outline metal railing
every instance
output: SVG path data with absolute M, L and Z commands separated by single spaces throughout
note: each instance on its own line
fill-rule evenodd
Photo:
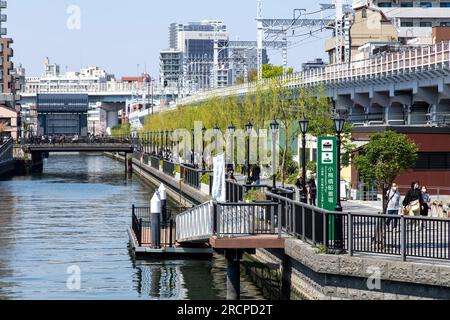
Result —
M 402 76 L 408 73 L 415 73 L 420 71 L 444 69 L 448 66 L 450 59 L 450 42 L 446 41 L 441 43 L 419 48 L 389 53 L 385 53 L 362 60 L 352 62 L 349 64 L 345 63 L 328 65 L 320 69 L 314 69 L 283 76 L 277 79 L 288 88 L 318 85 L 332 83 L 339 81 L 344 81 L 367 80 L 387 76 Z M 263 79 L 263 80 L 217 89 L 208 90 L 179 100 L 178 104 L 183 105 L 194 103 L 216 97 L 227 97 L 225 96 L 253 93 L 259 90 L 266 90 L 270 88 L 272 79 Z
M 237 203 L 218 203 L 210 201 L 188 210 L 176 217 L 177 232 L 176 236 L 177 242 L 184 242 L 207 241 L 213 235 L 220 237 L 226 236 L 228 237 L 260 235 L 277 235 L 281 238 L 281 226 L 280 221 L 277 217 L 279 203 L 271 202 Z
M 168 175 L 172 177 L 176 176 L 175 175 L 175 164 L 172 162 L 167 160 L 163 160 L 163 172 Z
M 38 146 L 47 145 L 79 145 L 83 144 L 96 145 L 127 144 L 132 144 L 132 140 L 129 136 L 113 137 L 86 137 L 64 136 L 58 136 L 52 137 L 47 136 L 43 137 L 33 137 L 25 139 L 22 143 L 29 145 L 40 145 Z
M 281 239 L 281 221 L 277 217 L 278 208 L 279 204 L 272 202 L 255 202 L 251 203 L 215 203 L 214 226 L 214 234 L 218 237 L 228 236 L 263 235 L 278 235 Z
M 188 185 L 196 189 L 200 189 L 201 185 L 201 177 L 203 172 L 201 169 L 197 169 L 190 167 L 186 165 L 182 165 L 180 166 L 181 172 L 181 177 L 184 182 Z
M 151 167 L 155 169 L 160 170 L 160 159 L 159 157 L 151 156 Z
M 272 189 L 271 188 L 271 187 L 267 185 L 258 185 L 240 184 L 234 181 L 228 180 L 226 182 L 226 198 L 228 202 L 238 202 L 243 201 L 244 198 L 247 192 L 251 190 L 256 190 L 260 191 L 264 193 Z
M 350 255 L 357 253 L 379 254 L 399 256 L 405 261 L 408 257 L 450 260 L 450 248 L 449 244 L 450 234 L 450 219 L 443 219 L 420 217 L 414 217 L 394 215 L 347 213 L 331 212 L 269 193 L 268 199 L 279 203 L 281 208 L 279 213 L 282 231 L 315 246 L 323 246 L 329 249 L 344 249 Z M 336 242 L 341 241 L 341 246 Z
M 178 227 L 176 233 L 176 238 L 178 242 L 188 242 L 206 240 L 213 235 L 214 207 L 213 202 L 209 201 L 199 206 L 190 209 L 181 214 L 176 217 L 176 224 Z
M 151 212 L 149 207 L 138 207 L 132 206 L 132 229 L 135 236 L 140 247 L 148 246 L 152 246 L 152 237 L 151 233 L 152 227 L 150 215 Z M 161 246 L 165 248 L 169 247 L 170 248 L 175 246 L 176 242 L 176 223 L 172 218 L 167 221 L 161 223 Z

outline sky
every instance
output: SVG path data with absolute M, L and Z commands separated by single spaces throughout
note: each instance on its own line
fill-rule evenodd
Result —
M 51 62 L 60 64 L 61 72 L 78 70 L 82 67 L 96 65 L 119 77 L 136 75 L 146 71 L 157 78 L 159 74 L 158 51 L 168 48 L 168 28 L 171 22 L 183 23 L 211 19 L 223 20 L 227 25 L 231 40 L 256 40 L 256 0 L 157 0 L 38 0 L 16 0 L 8 2 L 7 16 L 8 37 L 14 38 L 14 65 L 22 64 L 26 69 L 26 76 L 41 76 L 45 58 L 49 57 Z M 302 63 L 318 57 L 325 58 L 324 47 L 324 40 L 330 33 L 316 33 L 314 37 L 306 36 L 290 39 L 292 47 L 288 52 L 289 65 L 299 71 Z M 330 3 L 330 0 L 315 1 L 309 0 L 264 0 L 264 18 L 292 18 L 294 8 L 303 8 L 310 12 L 319 11 L 319 3 Z M 281 64 L 282 60 L 280 51 L 269 51 L 270 63 Z M 310 30 L 300 29 L 295 32 L 300 35 Z M 327 11 L 324 16 L 332 15 L 333 11 Z

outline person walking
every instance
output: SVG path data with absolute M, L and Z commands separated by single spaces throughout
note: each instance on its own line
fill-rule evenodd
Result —
M 316 206 L 317 192 L 317 186 L 314 177 L 311 177 L 307 182 L 307 187 L 309 198 L 310 205 L 315 206 Z
M 400 206 L 400 200 L 401 196 L 396 183 L 393 183 L 389 191 L 388 191 L 386 195 L 387 199 L 387 214 L 390 215 L 397 215 L 399 214 Z M 389 230 L 392 220 L 394 221 L 393 226 L 393 231 L 397 231 L 398 221 L 398 219 L 393 218 L 389 218 L 386 223 L 386 226 Z
M 407 193 L 403 201 L 403 205 L 406 209 L 405 211 L 411 216 L 420 216 L 423 209 L 423 205 L 424 203 L 421 190 L 418 181 L 415 181 L 411 183 L 411 188 Z M 413 221 L 414 224 L 417 221 Z

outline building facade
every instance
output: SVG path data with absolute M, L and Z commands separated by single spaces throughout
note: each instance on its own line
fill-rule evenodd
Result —
M 161 84 L 166 83 L 179 86 L 180 82 L 185 87 L 189 87 L 191 91 L 195 91 L 209 88 L 213 86 L 215 76 L 218 87 L 223 87 L 229 84 L 228 44 L 229 38 L 226 25 L 219 21 L 211 21 L 207 20 L 199 22 L 190 22 L 186 24 L 172 23 L 169 28 L 169 48 L 160 52 L 160 80 Z M 217 74 L 214 74 L 214 64 L 215 42 L 217 42 L 218 59 Z
M 44 135 L 57 136 L 65 135 L 66 136 L 72 136 L 76 135 L 83 136 L 87 136 L 88 132 L 88 121 L 89 100 L 87 94 L 38 94 L 37 99 L 37 107 L 38 123 L 37 134 L 40 136 Z

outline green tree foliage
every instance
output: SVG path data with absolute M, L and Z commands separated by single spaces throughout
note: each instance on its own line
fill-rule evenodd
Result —
M 265 79 L 269 79 L 279 77 L 283 75 L 283 66 L 277 66 L 270 64 L 263 64 L 262 69 L 262 78 Z M 258 81 L 257 80 L 258 74 L 257 69 L 253 69 L 248 72 L 248 82 Z M 237 78 L 235 82 L 236 84 L 240 84 L 244 83 L 244 76 L 240 76 L 242 77 Z M 293 73 L 294 71 L 292 67 L 291 67 L 286 70 L 286 74 L 289 75 Z
M 131 126 L 128 124 L 124 125 L 120 125 L 116 127 L 111 130 L 112 136 L 117 137 L 125 136 L 129 136 L 131 132 Z
M 364 145 L 362 154 L 358 155 L 354 157 L 354 163 L 360 174 L 363 181 L 367 183 L 375 183 L 380 190 L 383 190 L 384 196 L 390 186 L 400 174 L 414 167 L 417 161 L 417 155 L 418 149 L 416 144 L 405 135 L 390 131 L 374 134 L 371 138 L 368 144 Z M 383 195 L 383 203 L 384 213 L 386 210 L 386 199 Z

